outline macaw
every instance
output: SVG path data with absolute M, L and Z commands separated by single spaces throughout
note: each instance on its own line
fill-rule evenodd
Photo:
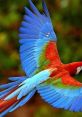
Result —
M 75 62 L 67 64 L 63 64 L 60 59 L 57 49 L 56 42 L 57 42 L 57 38 L 55 32 L 54 32 L 50 17 L 46 4 L 44 0 L 42 0 L 42 4 L 44 12 L 45 13 L 40 13 L 33 3 L 32 0 L 28 0 L 30 6 L 29 10 L 26 6 L 25 9 L 25 13 L 23 21 L 21 24 L 19 31 L 19 35 L 20 41 L 19 39 L 20 47 L 20 58 L 23 70 L 25 71 L 26 75 L 27 76 L 17 77 L 10 77 L 9 79 L 11 82 L 7 84 L 2 84 L 1 83 L 0 88 L 2 91 L 0 93 L 0 117 L 2 117 L 8 113 L 9 112 L 11 112 L 24 105 L 35 93 L 37 91 L 45 102 L 49 103 L 52 106 L 56 108 L 62 108 L 66 110 L 77 112 L 82 111 L 82 83 L 81 83 L 75 79 L 74 80 L 74 75 L 79 74 L 79 73 L 82 69 L 82 62 Z

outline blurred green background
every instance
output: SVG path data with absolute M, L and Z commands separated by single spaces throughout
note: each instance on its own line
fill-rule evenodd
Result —
M 81 61 L 82 59 L 82 0 L 46 0 L 46 1 L 51 17 L 56 34 L 57 32 L 58 41 L 57 43 L 59 52 L 62 62 L 66 63 L 74 61 Z M 18 34 L 18 30 L 21 22 L 23 18 L 24 12 L 23 6 L 24 7 L 26 4 L 28 7 L 28 1 L 26 0 L 0 0 L 0 83 L 2 82 L 6 82 L 8 77 L 11 76 L 20 76 L 24 75 L 24 72 L 22 71 L 19 56 L 19 46 L 18 39 L 19 41 Z M 12 113 L 10 113 L 6 116 L 4 117 L 56 117 L 65 117 L 63 116 L 70 117 L 82 117 L 82 113 L 75 113 L 58 109 L 55 109 L 43 102 L 38 94 L 36 94 L 26 105 Z M 34 0 L 35 5 L 38 7 L 40 11 L 42 11 L 41 0 Z M 80 74 L 78 79 L 82 81 L 81 78 Z

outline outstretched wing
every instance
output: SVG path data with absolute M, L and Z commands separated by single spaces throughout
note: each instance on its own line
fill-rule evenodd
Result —
M 40 93 L 41 97 L 47 102 L 54 107 L 59 108 L 63 108 L 63 109 L 77 112 L 82 111 L 82 83 L 79 82 L 74 79 L 68 74 L 66 74 L 66 75 L 62 77 L 63 78 L 62 81 L 60 77 L 60 79 L 54 80 L 56 79 L 51 79 L 43 84 L 41 84 L 41 85 L 37 87 L 38 93 Z M 65 78 L 67 78 L 65 79 L 70 78 L 64 82 L 64 78 Z
M 19 37 L 20 37 L 20 41 L 19 41 L 21 45 L 20 48 L 20 55 L 22 66 L 27 75 L 30 76 L 38 69 L 40 69 L 45 66 L 51 63 L 51 62 L 55 61 L 54 64 L 56 63 L 59 64 L 60 62 L 60 61 L 56 47 L 56 39 L 57 41 L 56 35 L 53 30 L 53 28 L 48 11 L 45 3 L 44 0 L 42 0 L 42 1 L 44 12 L 43 14 L 40 13 L 34 5 L 31 0 L 28 0 L 31 8 L 31 10 L 29 10 L 29 9 L 25 7 L 25 11 L 24 20 L 21 24 Z

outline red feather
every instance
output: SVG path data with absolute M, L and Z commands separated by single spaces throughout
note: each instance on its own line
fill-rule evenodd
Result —
M 50 63 L 48 66 L 49 67 L 53 67 L 57 66 L 61 64 L 60 57 L 59 57 L 56 45 L 56 43 L 52 41 L 48 43 L 46 50 L 45 55 L 48 61 L 49 59 Z

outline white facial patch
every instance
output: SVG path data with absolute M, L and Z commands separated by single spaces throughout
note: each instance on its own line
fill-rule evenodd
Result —
M 77 67 L 76 75 L 78 75 L 82 69 L 82 65 L 81 67 Z

